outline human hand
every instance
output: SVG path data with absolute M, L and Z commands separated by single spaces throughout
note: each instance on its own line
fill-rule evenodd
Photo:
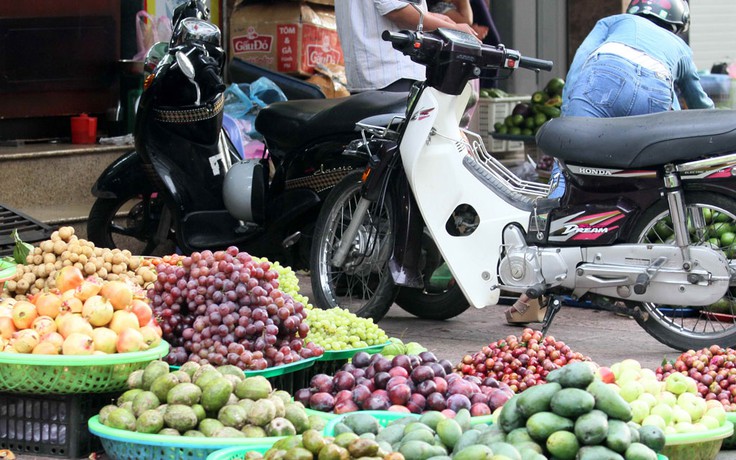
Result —
M 482 41 L 483 40 L 484 40 L 487 35 L 489 31 L 489 27 L 478 24 L 474 24 L 471 26 L 476 33 L 478 38 Z

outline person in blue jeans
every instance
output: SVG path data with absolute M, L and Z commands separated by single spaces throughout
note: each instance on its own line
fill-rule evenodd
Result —
M 597 23 L 578 49 L 568 72 L 563 93 L 562 116 L 601 117 L 614 117 L 638 115 L 680 109 L 679 92 L 689 109 L 702 109 L 713 108 L 714 104 L 702 88 L 690 47 L 676 34 L 686 31 L 689 24 L 689 6 L 684 0 L 632 0 L 625 13 L 604 18 Z M 551 198 L 561 197 L 564 193 L 564 175 L 560 173 L 559 164 L 554 164 Z
M 683 0 L 631 0 L 624 14 L 610 16 L 599 20 L 578 49 L 568 72 L 563 92 L 562 116 L 595 117 L 615 117 L 639 115 L 681 109 L 677 94 L 680 93 L 689 109 L 711 109 L 715 106 L 702 88 L 690 47 L 676 34 L 686 31 L 689 24 L 689 5 Z M 542 320 L 539 307 L 530 306 L 529 298 L 523 296 L 506 311 L 507 323 L 522 323 Z M 565 191 L 565 177 L 558 162 L 555 162 L 550 179 L 550 198 L 561 198 Z

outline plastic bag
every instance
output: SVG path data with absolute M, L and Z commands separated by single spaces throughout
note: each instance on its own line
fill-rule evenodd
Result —
M 148 50 L 157 42 L 169 42 L 172 33 L 171 24 L 171 20 L 165 16 L 154 17 L 145 10 L 141 10 L 136 15 L 136 36 L 138 53 L 131 59 L 135 61 L 143 61 Z
M 262 136 L 255 130 L 255 118 L 258 112 L 261 108 L 274 102 L 282 101 L 286 101 L 287 99 L 282 90 L 271 80 L 265 77 L 262 77 L 250 84 L 232 84 L 227 87 L 224 93 L 224 113 L 237 121 L 242 133 L 251 139 L 255 139 L 262 140 Z

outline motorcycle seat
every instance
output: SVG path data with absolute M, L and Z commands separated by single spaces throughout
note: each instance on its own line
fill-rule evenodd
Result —
M 408 92 L 369 91 L 342 98 L 275 102 L 260 110 L 256 118 L 255 129 L 264 137 L 269 148 L 287 151 L 306 145 L 321 138 L 342 132 L 349 133 L 354 132 L 356 123 L 363 119 L 377 114 L 394 113 L 405 114 Z
M 550 120 L 541 127 L 536 136 L 537 147 L 545 154 L 561 159 L 570 164 L 623 169 L 650 168 L 672 162 L 676 163 L 704 157 L 736 152 L 736 110 L 709 110 L 703 109 L 662 112 L 654 114 L 612 118 L 563 117 Z

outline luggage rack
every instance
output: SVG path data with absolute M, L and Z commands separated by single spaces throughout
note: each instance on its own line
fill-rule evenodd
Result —
M 0 257 L 10 255 L 12 255 L 15 243 L 11 233 L 16 228 L 20 237 L 23 241 L 32 244 L 48 239 L 53 231 L 51 227 L 7 206 L 0 204 Z

